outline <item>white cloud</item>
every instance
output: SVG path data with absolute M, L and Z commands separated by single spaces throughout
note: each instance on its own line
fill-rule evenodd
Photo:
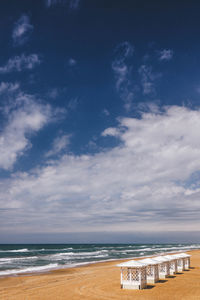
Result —
M 152 67 L 150 66 L 145 65 L 141 65 L 138 71 L 140 76 L 141 76 L 141 82 L 144 96 L 145 95 L 154 94 L 155 92 L 155 80 L 162 75 L 158 74 L 156 74 L 152 72 Z
M 119 136 L 120 132 L 117 128 L 116 128 L 111 127 L 106 129 L 102 132 L 102 136 Z
M 26 15 L 22 15 L 16 23 L 13 30 L 12 36 L 14 44 L 15 45 L 23 45 L 28 39 L 30 35 L 33 30 L 33 25 L 30 24 L 30 20 L 28 16 Z
M 102 111 L 105 116 L 109 116 L 110 114 L 110 112 L 106 109 L 105 109 Z
M 39 166 L 30 172 L 13 174 L 12 178 L 4 181 L 0 193 L 0 207 L 8 207 L 3 224 L 5 230 L 12 227 L 13 221 L 19 230 L 26 231 L 34 231 L 41 230 L 51 232 L 76 231 L 131 230 L 195 230 L 200 224 L 199 217 L 200 201 L 199 183 L 195 186 L 188 184 L 192 175 L 196 172 L 200 172 L 200 111 L 191 110 L 184 107 L 173 106 L 163 108 L 162 111 L 143 113 L 140 119 L 134 118 L 121 118 L 117 127 L 104 130 L 103 136 L 113 135 L 120 141 L 118 146 L 108 150 L 104 149 L 95 154 L 81 155 L 66 154 L 57 159 L 48 161 L 45 166 Z M 12 211 L 17 207 L 14 215 Z
M 47 96 L 53 99 L 55 99 L 59 96 L 60 92 L 61 91 L 57 88 L 52 88 L 48 91 L 47 95 L 49 95 Z
M 71 58 L 68 60 L 68 65 L 71 67 L 75 66 L 77 63 L 77 61 L 75 59 Z
M 162 61 L 168 61 L 172 59 L 173 57 L 173 50 L 167 49 L 163 49 L 163 50 L 159 52 L 159 60 Z
M 0 85 L 0 95 L 4 93 L 9 93 L 16 92 L 19 88 L 20 87 L 19 83 L 13 83 L 15 84 L 8 82 L 1 82 Z
M 27 56 L 24 54 L 20 55 L 22 56 L 16 56 L 12 58 L 10 58 L 6 64 L 4 66 L 0 67 L 0 72 L 1 74 L 8 73 L 16 71 L 16 72 L 20 72 L 24 70 L 30 70 L 37 66 L 42 62 L 37 54 L 31 54 Z
M 71 135 L 62 135 L 57 137 L 56 137 L 54 141 L 53 142 L 52 149 L 46 153 L 46 157 L 48 157 L 59 154 L 60 153 L 64 150 L 66 150 L 70 142 L 70 139 Z
M 78 105 L 79 101 L 78 98 L 71 98 L 73 99 L 69 99 L 71 100 L 69 101 L 67 106 L 68 110 L 72 110 L 71 111 L 76 109 Z
M 20 91 L 13 102 L 7 104 L 3 107 L 4 111 L 4 115 L 7 120 L 6 125 L 1 129 L 0 140 L 0 168 L 7 170 L 11 169 L 16 161 L 31 145 L 30 141 L 28 137 L 32 134 L 38 131 L 50 120 L 51 114 L 51 110 L 49 106 L 38 103 L 35 100 L 33 96 L 22 94 Z M 10 92 L 8 89 L 8 93 Z
M 59 4 L 62 4 L 66 2 L 65 0 L 46 0 L 46 6 L 49 7 Z
M 134 96 L 134 89 L 131 77 L 132 68 L 130 64 L 129 65 L 128 60 L 132 57 L 134 50 L 133 46 L 128 42 L 124 42 L 120 44 L 119 44 L 116 49 L 116 56 L 113 62 L 112 63 L 112 68 L 115 76 L 116 82 L 116 89 L 119 94 L 121 98 L 125 103 L 125 108 L 130 111 L 131 106 Z
M 80 4 L 80 0 L 67 0 L 69 1 L 65 0 L 46 0 L 46 5 L 47 7 L 51 7 L 57 5 L 63 5 L 68 4 L 69 8 L 69 9 L 73 10 L 77 10 L 79 8 Z
M 70 8 L 70 9 L 75 10 L 77 10 L 79 8 L 80 4 L 80 0 L 70 0 L 69 4 Z

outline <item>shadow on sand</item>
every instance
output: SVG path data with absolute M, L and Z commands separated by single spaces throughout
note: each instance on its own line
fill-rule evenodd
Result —
M 160 280 L 156 283 L 163 283 L 167 282 L 167 280 Z
M 146 289 L 151 289 L 155 287 L 155 285 L 147 285 Z

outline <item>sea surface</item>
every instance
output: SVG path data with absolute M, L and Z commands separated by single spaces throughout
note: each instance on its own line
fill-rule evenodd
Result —
M 24 244 L 16 245 L 0 245 L 0 276 L 15 276 L 26 273 L 46 272 L 55 269 L 73 267 L 95 262 L 118 259 L 143 257 L 170 252 L 185 251 L 195 249 L 200 249 L 200 244 L 36 244 Z

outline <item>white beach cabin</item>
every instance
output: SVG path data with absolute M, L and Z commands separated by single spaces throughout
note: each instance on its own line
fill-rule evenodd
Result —
M 165 257 L 163 258 L 169 259 L 169 265 L 170 275 L 173 275 L 178 272 L 177 265 L 177 260 L 174 256 L 173 258 L 173 255 L 167 255 L 162 257 Z
M 126 289 L 142 289 L 146 287 L 147 285 L 147 276 L 146 274 L 147 264 L 132 260 L 127 262 L 116 265 L 121 268 L 121 288 Z
M 148 264 L 147 267 L 147 283 L 152 284 L 153 284 L 159 281 L 159 263 L 156 261 L 150 258 L 146 258 L 138 261 L 144 263 Z
M 175 259 L 177 260 L 177 270 L 178 272 L 182 272 L 185 268 L 185 262 L 184 258 L 179 255 L 181 254 L 175 254 L 171 255 L 176 258 Z
M 190 257 L 192 256 L 186 253 L 179 253 L 181 254 L 176 254 L 183 259 L 183 262 L 184 270 L 188 270 L 190 267 Z
M 158 262 L 159 272 L 159 279 L 164 279 L 168 276 L 170 275 L 170 268 L 169 261 L 168 259 L 163 257 L 164 256 L 160 256 L 156 257 L 153 257 L 152 259 Z

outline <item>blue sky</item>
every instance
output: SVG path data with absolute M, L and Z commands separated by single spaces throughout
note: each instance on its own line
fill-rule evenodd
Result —
M 20 236 L 20 242 L 27 236 L 51 235 L 54 242 L 55 235 L 88 233 L 92 234 L 104 232 L 119 234 L 127 231 L 131 242 L 131 235 L 137 232 L 160 234 L 159 232 L 195 232 L 199 229 L 200 163 L 200 112 L 199 108 L 200 88 L 200 46 L 198 39 L 200 28 L 199 11 L 200 5 L 194 1 L 190 3 L 181 1 L 164 3 L 160 1 L 46 0 L 33 1 L 29 0 L 15 1 L 8 0 L 0 4 L 0 157 L 0 221 L 2 241 L 12 241 L 13 237 Z

